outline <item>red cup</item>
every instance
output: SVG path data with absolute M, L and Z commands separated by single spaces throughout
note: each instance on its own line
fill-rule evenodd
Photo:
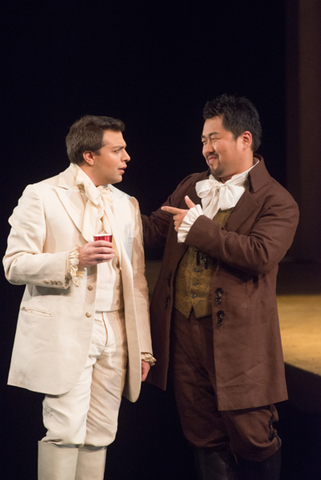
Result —
M 96 241 L 103 240 L 103 241 L 112 242 L 112 239 L 113 235 L 111 234 L 101 233 L 103 234 L 97 234 L 93 236 L 95 242 Z

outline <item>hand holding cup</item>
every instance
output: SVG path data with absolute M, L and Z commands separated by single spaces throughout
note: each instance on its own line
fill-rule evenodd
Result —
M 115 251 L 112 247 L 112 234 L 97 234 L 93 236 L 94 240 L 93 242 L 89 242 L 84 246 L 79 248 L 79 261 L 78 268 L 81 269 L 93 266 L 101 263 L 105 263 L 112 260 L 115 255 Z

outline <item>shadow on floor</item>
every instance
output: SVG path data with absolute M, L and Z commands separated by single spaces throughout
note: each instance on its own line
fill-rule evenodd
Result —
M 283 456 L 281 480 L 321 480 L 321 379 L 320 377 L 288 365 L 286 365 L 286 373 L 289 395 L 289 400 L 278 405 L 278 409 L 280 417 L 278 430 L 283 442 L 282 451 Z

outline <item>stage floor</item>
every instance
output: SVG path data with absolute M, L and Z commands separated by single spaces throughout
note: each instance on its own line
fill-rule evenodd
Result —
M 284 358 L 285 362 L 293 366 L 301 369 L 321 376 L 321 295 L 280 295 L 277 297 Z

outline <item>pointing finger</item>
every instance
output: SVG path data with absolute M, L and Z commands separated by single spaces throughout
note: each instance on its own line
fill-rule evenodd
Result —
M 173 207 L 165 206 L 160 208 L 162 209 L 162 210 L 172 214 L 177 214 L 181 212 L 181 209 Z

